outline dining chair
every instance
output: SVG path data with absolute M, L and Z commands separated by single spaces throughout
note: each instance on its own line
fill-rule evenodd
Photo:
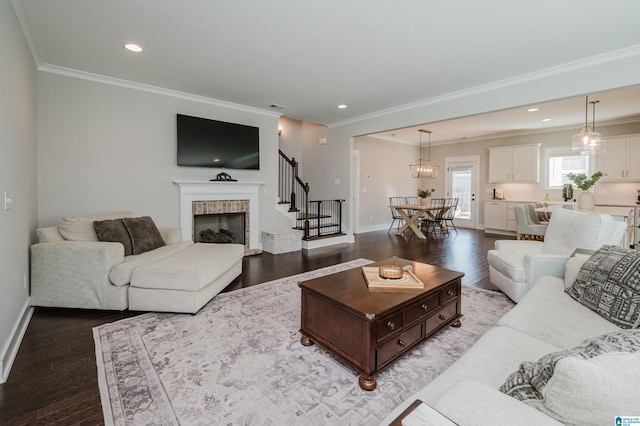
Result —
M 391 209 L 392 219 L 393 219 L 388 231 L 388 234 L 397 220 L 398 222 L 397 229 L 399 229 L 403 221 L 403 218 L 393 206 L 406 204 L 405 197 L 389 197 L 389 205 Z
M 445 202 L 445 198 L 431 198 L 429 206 L 429 210 L 424 217 L 423 222 L 426 223 L 426 233 L 431 232 L 435 234 L 438 229 L 439 229 L 443 236 L 445 232 L 442 225 L 442 218 Z
M 405 204 L 412 205 L 420 205 L 420 202 L 419 197 L 415 196 L 406 196 L 405 198 L 404 196 L 405 202 Z M 416 211 L 412 209 L 407 212 L 409 216 L 413 216 L 416 212 Z M 419 218 L 419 222 L 423 221 Z
M 516 205 L 514 207 L 516 222 L 516 236 L 517 240 L 525 240 L 529 239 L 536 240 L 544 240 L 544 237 L 547 230 L 548 224 L 543 224 L 537 223 L 534 219 L 535 212 L 533 209 L 533 205 Z
M 457 207 L 460 198 L 446 198 L 445 200 L 442 217 L 442 223 L 448 234 L 449 223 L 454 230 L 458 234 L 457 228 L 455 227 L 454 220 Z

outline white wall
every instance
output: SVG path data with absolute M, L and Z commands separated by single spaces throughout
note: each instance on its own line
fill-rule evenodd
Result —
M 303 148 L 302 122 L 284 117 L 280 117 L 279 121 L 279 125 L 282 129 L 282 133 L 279 137 L 279 148 L 288 158 L 295 159 L 298 163 L 300 168 L 302 168 L 302 146 Z
M 36 72 L 34 64 L 9 1 L 0 1 L 0 57 L 2 61 L 0 68 L 0 382 L 5 380 L 30 313 L 28 291 L 24 286 L 24 276 L 29 276 L 29 248 L 37 221 L 36 175 Z M 3 198 L 4 190 L 11 193 L 13 203 L 10 210 L 4 211 Z
M 161 226 L 179 226 L 179 191 L 173 180 L 192 180 L 205 181 L 215 177 L 222 169 L 178 167 L 176 163 L 176 113 L 260 127 L 260 171 L 226 170 L 232 177 L 240 181 L 265 182 L 260 195 L 260 225 L 262 229 L 279 228 L 291 224 L 286 218 L 276 211 L 278 160 L 278 115 L 242 107 L 235 108 L 199 101 L 192 97 L 171 96 L 162 91 L 158 93 L 82 79 L 41 70 L 38 74 L 38 178 L 39 226 L 55 225 L 63 215 L 90 215 L 125 209 L 131 210 L 138 215 L 149 215 Z
M 360 165 L 358 201 L 358 223 L 353 232 L 364 232 L 380 229 L 387 229 L 391 221 L 391 211 L 389 207 L 389 196 L 415 196 L 422 180 L 413 178 L 408 165 L 419 159 L 419 150 L 417 146 L 390 142 L 371 137 L 359 137 L 354 140 L 354 149 L 360 152 Z M 421 187 L 433 187 L 429 184 Z

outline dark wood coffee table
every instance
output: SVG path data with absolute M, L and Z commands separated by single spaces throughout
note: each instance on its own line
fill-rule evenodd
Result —
M 369 290 L 360 267 L 299 283 L 301 290 L 301 343 L 306 346 L 317 343 L 360 373 L 359 384 L 362 389 L 373 390 L 377 387 L 375 376 L 416 345 L 447 325 L 458 327 L 461 325 L 461 280 L 463 273 L 399 258 L 392 258 L 366 266 L 377 266 L 390 264 L 402 266 L 411 265 L 414 272 L 425 285 L 423 290 Z

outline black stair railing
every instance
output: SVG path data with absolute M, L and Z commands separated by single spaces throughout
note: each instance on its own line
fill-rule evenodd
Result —
M 305 230 L 305 239 L 316 239 L 338 235 L 343 235 L 342 228 L 342 206 L 345 200 L 318 200 L 310 201 L 306 212 L 299 212 L 296 228 Z
M 310 188 L 308 183 L 304 183 L 299 177 L 298 162 L 293 158 L 289 158 L 279 149 L 279 175 L 278 192 L 279 202 L 283 204 L 289 204 L 289 212 L 296 212 L 296 222 L 295 229 L 300 229 L 304 231 L 303 239 L 308 240 L 342 234 L 342 205 L 345 200 L 329 200 L 311 201 L 309 197 Z
M 307 201 L 309 191 L 309 187 L 308 183 L 304 183 L 299 177 L 298 172 L 298 162 L 293 158 L 289 159 L 283 152 L 279 150 L 280 159 L 279 164 L 279 182 L 278 195 L 281 204 L 289 204 L 289 212 L 296 212 L 303 211 Z
M 298 212 L 298 214 L 308 212 L 309 196 L 309 184 L 302 181 L 298 174 L 298 162 L 293 158 L 289 158 L 279 149 L 279 175 L 278 196 L 281 204 L 289 204 L 289 212 Z M 308 229 L 308 218 L 306 218 L 307 226 L 302 229 Z M 308 231 L 305 230 L 305 237 L 308 237 Z

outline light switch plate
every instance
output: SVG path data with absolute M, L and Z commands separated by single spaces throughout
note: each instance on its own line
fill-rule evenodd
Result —
M 12 201 L 11 195 L 8 191 L 4 191 L 4 210 L 6 211 L 11 209 Z

